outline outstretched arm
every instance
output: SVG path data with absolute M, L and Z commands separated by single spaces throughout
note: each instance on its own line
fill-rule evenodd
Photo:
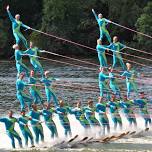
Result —
M 109 50 L 113 52 L 114 52 L 116 51 L 112 49 L 113 47 L 113 43 L 109 44 L 111 45 L 106 46 L 107 50 L 109 51 Z
M 30 116 L 30 118 L 29 116 L 30 120 L 36 122 L 37 123 L 41 122 L 37 119 L 35 119 Z
M 100 109 L 97 110 L 96 108 L 96 112 L 98 112 L 100 114 L 105 114 L 105 112 Z
M 0 122 L 4 122 L 5 123 L 7 119 L 5 118 L 0 118 Z
M 105 80 L 106 79 L 108 79 L 112 78 L 112 76 L 106 75 L 104 75 Z
M 12 15 L 10 11 L 9 10 L 9 4 L 6 9 L 9 17 L 11 21 L 11 22 L 15 22 L 15 20 Z
M 68 109 L 68 113 L 71 114 L 75 114 L 76 110 L 74 109 L 69 107 Z
M 21 26 L 27 29 L 30 29 L 30 27 L 22 23 Z
M 103 74 L 104 73 L 101 74 L 100 72 L 99 77 L 100 81 L 103 76 L 106 80 L 107 79 L 113 78 L 111 76 Z
M 120 49 L 122 49 L 126 48 L 126 45 L 125 45 L 121 43 L 119 43 L 120 47 Z
M 28 49 L 24 51 L 23 50 L 22 55 L 29 55 L 30 53 L 30 49 Z
M 51 84 L 53 81 L 57 81 L 60 80 L 60 79 L 52 77 L 51 77 L 47 80 L 49 80 Z
M 98 17 L 93 8 L 92 11 L 97 21 L 98 21 Z
M 105 18 L 105 22 L 108 24 L 109 23 L 111 23 L 111 21 Z
M 60 115 L 65 113 L 62 112 L 58 110 L 60 109 L 56 109 L 56 113 Z
M 25 126 L 27 124 L 25 123 L 21 121 L 20 122 L 20 117 L 17 121 L 18 124 Z

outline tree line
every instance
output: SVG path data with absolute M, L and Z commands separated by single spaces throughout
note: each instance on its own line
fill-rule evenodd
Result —
M 120 24 L 150 35 L 152 35 L 152 0 L 1 0 L 0 3 L 1 8 L 0 13 L 0 53 L 1 57 L 9 58 L 13 53 L 12 46 L 15 42 L 12 33 L 11 28 L 11 24 L 7 15 L 6 8 L 7 4 L 11 5 L 10 6 L 10 10 L 14 16 L 17 13 L 20 13 L 22 22 L 31 27 L 69 40 L 73 41 L 95 48 L 96 44 L 96 41 L 99 36 L 99 29 L 96 21 L 91 11 L 93 7 L 97 13 L 102 13 L 104 17 L 113 21 Z M 64 54 L 75 55 L 80 56 L 91 55 L 95 55 L 90 51 L 73 45 L 66 42 L 37 33 L 30 30 L 26 31 L 26 33 L 23 29 L 23 33 L 27 39 L 33 41 L 37 46 L 46 50 Z M 152 46 L 151 39 L 142 36 L 111 24 L 110 23 L 107 27 L 110 33 L 111 37 L 117 35 L 120 41 L 125 44 L 133 47 L 151 51 Z M 137 52 L 130 51 L 129 53 L 137 54 Z M 103 42 L 106 44 L 108 42 Z

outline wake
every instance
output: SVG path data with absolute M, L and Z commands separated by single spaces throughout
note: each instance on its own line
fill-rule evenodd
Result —
M 34 145 L 37 146 L 33 149 L 43 150 L 54 149 L 58 149 L 79 148 L 83 148 L 87 146 L 93 146 L 94 148 L 93 144 L 101 144 L 117 142 L 120 143 L 126 143 L 130 142 L 135 143 L 152 143 L 152 139 L 151 142 L 145 138 L 152 136 L 150 135 L 152 135 L 151 131 L 147 130 L 148 131 L 144 131 L 144 122 L 143 118 L 138 116 L 137 123 L 138 128 L 129 128 L 129 124 L 121 112 L 121 115 L 123 124 L 123 128 L 124 129 L 120 130 L 119 129 L 115 131 L 113 128 L 113 124 L 110 115 L 108 114 L 110 125 L 111 130 L 110 134 L 105 133 L 107 134 L 105 136 L 101 136 L 101 134 L 100 134 L 102 130 L 101 128 L 94 128 L 90 130 L 85 130 L 75 118 L 73 115 L 68 115 L 69 121 L 70 119 L 70 124 L 72 132 L 72 137 L 65 137 L 64 134 L 64 130 L 61 125 L 59 121 L 58 117 L 55 113 L 53 119 L 56 125 L 59 136 L 58 138 L 52 139 L 51 138 L 51 134 L 47 127 L 46 127 L 44 123 L 42 123 L 43 128 L 44 132 L 44 138 L 45 142 L 38 145 Z M 5 131 L 5 128 L 3 124 L 0 124 L 1 131 L 0 132 L 0 137 L 1 135 L 0 142 L 0 151 L 2 151 L 2 149 L 7 150 L 12 150 L 11 145 L 10 139 L 8 137 Z M 24 139 L 20 130 L 18 124 L 15 125 L 15 130 L 19 133 L 22 139 L 22 140 L 24 144 Z M 20 151 L 25 150 L 33 150 L 30 148 L 26 147 L 22 149 L 15 149 Z M 29 123 L 29 127 L 32 132 L 33 133 L 32 129 Z M 138 140 L 133 140 L 136 138 Z M 14 117 L 18 117 L 17 115 Z M 97 120 L 98 118 L 96 114 Z M 17 148 L 19 147 L 17 144 Z

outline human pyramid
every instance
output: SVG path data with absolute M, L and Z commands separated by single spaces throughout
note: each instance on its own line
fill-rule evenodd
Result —
M 94 10 L 92 10 L 99 25 L 100 31 L 100 37 L 97 41 L 97 47 L 96 47 L 100 64 L 99 82 L 100 94 L 98 101 L 95 105 L 91 99 L 89 99 L 86 106 L 82 106 L 81 102 L 79 100 L 75 108 L 70 106 L 62 100 L 59 100 L 51 87 L 52 82 L 58 80 L 55 78 L 50 78 L 49 71 L 44 71 L 38 59 L 38 52 L 45 52 L 45 50 L 41 50 L 34 46 L 31 41 L 29 47 L 27 41 L 20 31 L 20 28 L 23 27 L 27 29 L 32 29 L 28 26 L 23 24 L 20 20 L 20 14 L 16 14 L 14 19 L 9 10 L 9 6 L 7 6 L 7 12 L 12 24 L 13 34 L 17 43 L 12 46 L 15 51 L 15 56 L 17 72 L 16 88 L 17 92 L 17 99 L 19 100 L 21 109 L 21 115 L 17 118 L 13 117 L 13 112 L 10 110 L 7 118 L 0 118 L 0 122 L 5 123 L 6 131 L 7 134 L 11 140 L 12 146 L 15 149 L 15 138 L 17 139 L 20 147 L 22 147 L 22 140 L 20 136 L 15 129 L 15 123 L 18 123 L 23 136 L 25 141 L 25 146 L 28 146 L 28 140 L 30 139 L 31 146 L 35 148 L 35 144 L 39 144 L 40 141 L 44 142 L 44 135 L 42 123 L 45 123 L 49 130 L 50 130 L 51 138 L 57 138 L 59 137 L 57 128 L 55 122 L 54 124 L 53 115 L 54 113 L 58 115 L 61 124 L 64 129 L 65 136 L 70 136 L 72 135 L 70 122 L 68 117 L 68 113 L 74 115 L 77 121 L 81 124 L 85 131 L 89 129 L 89 130 L 93 130 L 95 127 L 99 127 L 101 129 L 100 134 L 103 135 L 110 132 L 111 127 L 109 123 L 109 119 L 107 115 L 110 111 L 110 115 L 113 121 L 115 131 L 119 126 L 121 130 L 123 126 L 122 122 L 122 118 L 119 113 L 120 110 L 122 110 L 129 123 L 130 126 L 134 125 L 136 127 L 137 125 L 135 112 L 133 107 L 135 106 L 140 109 L 141 114 L 145 121 L 145 128 L 151 123 L 151 119 L 149 114 L 147 105 L 148 101 L 145 96 L 144 92 L 140 93 L 140 99 L 130 99 L 130 93 L 132 89 L 137 93 L 137 88 L 135 82 L 135 71 L 131 70 L 131 64 L 127 63 L 125 67 L 125 65 L 122 58 L 120 53 L 121 49 L 127 47 L 119 42 L 116 36 L 113 39 L 113 43 L 111 43 L 111 38 L 108 31 L 107 32 L 106 25 L 112 21 L 110 21 L 102 17 L 102 13 L 97 16 Z M 127 95 L 122 96 L 119 88 L 116 81 L 117 78 L 126 78 L 127 91 Z M 112 67 L 108 69 L 109 75 L 105 75 L 105 70 L 108 68 L 107 61 L 105 54 L 105 50 L 113 50 L 113 63 Z M 114 69 L 118 61 L 119 61 L 124 71 L 120 76 L 114 76 Z M 29 56 L 31 65 L 33 66 L 33 70 L 30 70 L 22 61 L 22 57 Z M 47 102 L 45 103 L 40 92 L 40 88 L 45 88 Z M 102 45 L 102 40 L 105 35 L 111 45 Z M 23 51 L 20 50 L 20 42 L 23 43 L 27 50 Z M 34 76 L 38 73 L 42 74 L 40 80 Z M 29 88 L 30 95 L 24 92 L 26 87 L 30 87 Z M 33 135 L 29 127 L 29 122 L 30 122 L 35 138 Z M 23 80 L 25 76 L 28 77 L 28 83 Z M 43 109 L 38 110 L 37 105 L 39 104 Z M 95 113 L 97 113 L 99 117 L 97 120 Z M 107 84 L 107 78 L 109 81 L 109 87 Z M 41 117 L 45 120 L 43 122 Z M 53 99 L 53 102 L 50 100 Z

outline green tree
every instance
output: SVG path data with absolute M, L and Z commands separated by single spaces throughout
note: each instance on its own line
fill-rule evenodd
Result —
M 118 0 L 112 1 L 114 0 L 109 0 L 109 18 L 115 22 L 116 22 L 122 25 L 135 29 L 135 26 L 134 26 L 137 20 L 141 13 L 142 9 L 135 0 Z M 134 33 L 130 32 L 125 29 L 118 27 L 114 25 L 111 26 L 112 35 L 118 35 L 122 41 L 131 42 L 133 39 Z
M 152 36 L 152 2 L 149 2 L 145 8 L 143 9 L 143 13 L 141 15 L 138 19 L 136 24 L 137 30 L 142 32 L 144 33 Z M 137 35 L 137 40 L 140 47 L 148 50 L 151 50 L 152 46 L 152 40 L 149 38 L 143 37 L 145 36 Z
M 3 48 L 7 45 L 8 35 L 7 29 L 5 25 L 6 25 L 5 21 L 1 19 L 0 20 L 0 55 L 2 56 L 6 54 L 4 53 L 8 54 L 6 50 L 3 50 Z
M 89 1 L 76 0 L 70 1 L 72 0 L 44 0 L 43 3 L 43 11 L 42 26 L 41 30 L 66 39 L 74 41 L 88 45 L 90 45 L 90 44 L 94 38 L 94 29 L 98 29 L 98 27 L 94 28 L 93 28 L 95 24 L 92 24 L 94 20 L 91 10 L 94 6 L 95 9 L 97 1 L 87 0 Z M 73 54 L 78 55 L 85 52 L 82 48 L 71 45 L 59 40 L 52 38 L 44 36 L 40 36 L 41 40 L 43 40 L 43 42 L 42 46 L 52 51 L 57 51 L 68 54 Z M 36 36 L 32 36 L 35 37 L 36 39 Z
M 143 8 L 147 5 L 152 0 L 31 0 L 3 0 L 0 4 L 0 23 L 0 30 L 1 36 L 0 40 L 1 46 L 1 54 L 7 56 L 14 53 L 10 50 L 12 45 L 15 41 L 11 29 L 11 25 L 6 12 L 6 7 L 8 3 L 10 5 L 10 9 L 13 15 L 17 13 L 21 14 L 21 20 L 26 24 L 36 29 L 39 29 L 45 32 L 73 41 L 95 48 L 96 44 L 96 40 L 99 36 L 99 29 L 96 21 L 91 11 L 93 7 L 97 13 L 102 13 L 104 17 L 109 19 L 120 24 L 136 29 L 136 27 L 141 31 L 150 34 L 151 24 L 151 19 L 146 18 L 151 18 L 151 14 L 144 9 L 144 13 Z M 39 33 L 28 30 L 27 32 L 22 31 L 27 39 L 35 42 L 41 48 L 65 54 L 88 55 L 90 51 L 80 47 L 75 46 L 64 41 L 59 40 L 43 35 Z M 135 48 L 137 45 L 137 40 L 141 46 L 150 47 L 151 45 L 149 40 L 144 43 L 145 39 L 142 37 L 138 36 L 139 39 L 132 39 L 137 35 L 133 33 L 124 29 L 111 24 L 107 26 L 111 36 L 117 35 L 120 37 L 120 41 L 124 41 L 124 43 L 133 43 Z M 149 26 L 147 30 L 147 25 Z M 137 23 L 135 27 L 136 21 Z

